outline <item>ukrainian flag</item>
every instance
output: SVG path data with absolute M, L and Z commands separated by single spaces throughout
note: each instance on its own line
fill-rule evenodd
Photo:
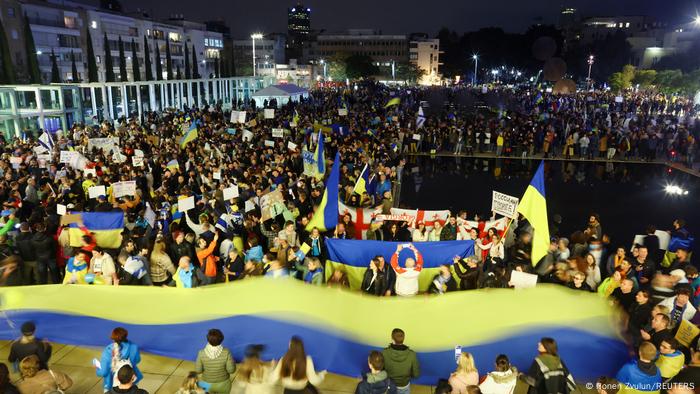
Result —
M 354 193 L 361 195 L 367 191 L 367 186 L 369 183 L 369 177 L 368 164 L 365 165 L 360 175 L 357 180 L 353 190 Z
M 166 164 L 166 168 L 170 170 L 179 170 L 179 164 L 177 160 L 175 159 L 173 159 Z
M 115 249 L 121 246 L 122 239 L 121 234 L 124 228 L 124 214 L 121 210 L 117 212 L 76 212 L 76 214 L 81 214 L 83 223 L 88 230 L 94 234 L 98 246 L 109 249 Z M 70 225 L 69 229 L 70 243 L 71 247 L 78 247 L 82 246 L 82 240 L 83 232 L 75 223 Z
M 293 122 L 298 126 L 300 117 L 298 111 L 295 109 L 293 118 Z
M 340 156 L 338 152 L 336 154 L 329 178 L 327 178 L 326 187 L 321 203 L 314 213 L 313 217 L 306 227 L 306 230 L 310 232 L 313 228 L 317 228 L 322 232 L 332 229 L 337 225 L 339 208 L 338 198 L 338 194 L 340 162 Z
M 191 123 L 189 130 L 185 133 L 181 140 L 180 145 L 181 149 L 184 149 L 187 144 L 188 143 L 195 140 L 198 136 L 198 134 L 197 127 L 195 123 Z
M 398 98 L 394 98 L 388 101 L 387 103 L 384 107 L 385 109 L 395 105 L 399 105 L 400 103 L 400 98 L 396 97 Z
M 538 168 L 518 206 L 517 211 L 523 215 L 529 222 L 534 229 L 531 258 L 533 266 L 537 264 L 541 258 L 547 254 L 550 242 L 549 234 L 544 179 L 544 161 L 541 162 Z
M 323 133 L 319 131 L 318 136 L 318 142 L 313 157 L 315 163 L 314 170 L 314 176 L 317 180 L 321 180 L 325 175 L 326 170 L 325 167 L 324 142 L 324 137 Z

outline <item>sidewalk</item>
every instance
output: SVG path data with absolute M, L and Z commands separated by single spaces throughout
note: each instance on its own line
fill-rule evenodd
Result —
M 102 394 L 102 380 L 95 375 L 95 371 L 92 365 L 92 359 L 100 356 L 102 348 L 78 347 L 70 345 L 53 344 L 53 353 L 50 363 L 51 368 L 69 375 L 75 384 L 66 393 L 77 393 Z M 194 362 L 174 359 L 146 353 L 142 353 L 142 362 L 138 365 L 145 377 L 138 386 L 152 394 L 172 394 L 176 392 L 182 383 L 188 372 L 194 370 Z M 318 389 L 325 394 L 341 394 L 354 393 L 359 378 L 355 379 L 339 375 L 329 373 Z M 10 347 L 9 341 L 0 341 L 0 361 L 7 364 Z M 431 394 L 435 387 L 412 385 L 411 394 Z M 19 374 L 13 374 L 13 382 L 19 379 Z M 278 385 L 276 393 L 282 394 L 282 388 Z

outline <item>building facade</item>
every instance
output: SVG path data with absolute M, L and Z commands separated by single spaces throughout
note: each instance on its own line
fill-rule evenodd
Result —
M 420 37 L 416 36 L 412 36 L 409 45 L 409 61 L 411 64 L 416 66 L 424 72 L 424 76 L 429 77 L 439 77 L 440 54 L 439 45 L 439 39 L 431 39 L 426 36 Z
M 274 74 L 276 64 L 282 64 L 286 63 L 286 53 L 285 53 L 287 38 L 285 34 L 275 33 L 265 35 L 263 39 L 255 39 L 255 61 L 256 71 L 255 75 L 265 75 L 270 76 Z M 236 75 L 241 76 L 253 75 L 253 39 L 246 39 L 234 40 L 232 45 L 233 51 L 234 67 L 236 71 Z
M 346 57 L 354 55 L 365 55 L 371 57 L 376 64 L 383 65 L 390 64 L 391 62 L 400 63 L 406 63 L 409 59 L 408 37 L 405 35 L 386 35 L 374 30 L 362 29 L 351 29 L 344 33 L 336 34 L 321 34 L 317 36 L 316 41 L 312 45 L 310 56 L 313 60 L 327 59 L 338 57 Z
M 311 30 L 311 9 L 300 2 L 295 6 L 288 8 L 287 12 L 288 28 L 288 41 L 286 44 L 287 57 L 297 59 L 301 57 L 304 44 L 309 41 Z

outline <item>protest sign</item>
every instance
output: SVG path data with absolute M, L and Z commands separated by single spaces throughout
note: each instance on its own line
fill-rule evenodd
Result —
M 493 191 L 492 198 L 492 206 L 491 210 L 496 213 L 506 217 L 513 218 L 517 218 L 517 207 L 519 202 L 518 198 L 511 196 L 495 191 Z

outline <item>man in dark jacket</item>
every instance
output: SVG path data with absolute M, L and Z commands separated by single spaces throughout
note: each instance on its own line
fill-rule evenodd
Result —
M 170 243 L 169 253 L 170 257 L 173 262 L 178 261 L 183 257 L 186 256 L 190 258 L 191 261 L 194 257 L 192 251 L 191 244 L 185 241 L 185 235 L 182 231 L 177 231 L 173 234 L 174 242 Z
M 12 363 L 17 363 L 31 355 L 36 355 L 39 359 L 39 365 L 40 369 L 48 369 L 48 362 L 51 356 L 52 348 L 49 342 L 45 340 L 41 341 L 34 336 L 36 329 L 34 322 L 25 322 L 21 327 L 22 337 L 12 343 L 8 360 Z
M 46 234 L 46 227 L 44 223 L 40 223 L 36 225 L 36 232 L 33 236 L 31 242 L 34 248 L 40 275 L 41 275 L 41 280 L 39 283 L 43 284 L 47 283 L 47 271 L 50 272 L 52 283 L 59 283 L 59 275 L 55 257 L 56 255 L 56 242 L 53 238 Z
M 113 387 L 108 393 L 111 394 L 149 394 L 146 390 L 141 389 L 135 384 L 136 376 L 133 369 L 131 365 L 123 365 L 117 373 L 118 386 Z
M 32 241 L 33 236 L 29 225 L 27 222 L 23 222 L 20 226 L 20 232 L 15 239 L 15 243 L 20 256 L 23 261 L 23 272 L 25 276 L 25 282 L 28 284 L 41 284 L 41 277 L 36 255 L 36 251 Z
M 460 279 L 460 290 L 473 290 L 478 288 L 480 277 L 482 271 L 478 261 L 472 255 L 470 257 L 463 259 L 455 257 L 453 266 L 456 274 Z
M 404 345 L 405 334 L 403 330 L 396 328 L 392 331 L 392 343 L 381 352 L 384 359 L 384 364 L 389 378 L 397 385 L 397 394 L 410 394 L 410 382 L 412 378 L 416 378 L 420 376 L 420 370 L 417 358 L 416 353 L 408 347 Z
M 440 241 L 456 240 L 457 233 L 456 218 L 453 216 L 451 216 L 448 221 L 443 228 L 440 234 Z
M 370 372 L 364 375 L 362 381 L 356 386 L 355 394 L 397 394 L 397 389 L 395 383 L 389 379 L 387 372 L 384 369 L 384 358 L 380 352 L 376 351 L 372 351 L 368 358 L 368 365 L 370 369 Z

